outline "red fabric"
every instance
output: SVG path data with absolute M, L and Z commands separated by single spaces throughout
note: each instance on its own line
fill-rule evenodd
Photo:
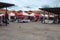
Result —
M 4 16 L 5 16 L 5 14 L 1 15 Z
M 40 16 L 40 14 L 35 14 L 35 16 Z
M 36 12 L 35 16 L 43 16 L 41 14 L 37 14 Z
M 20 13 L 16 13 L 15 15 L 18 16 L 22 16 L 24 14 Z
M 26 16 L 22 16 L 22 19 L 26 18 L 24 17 Z

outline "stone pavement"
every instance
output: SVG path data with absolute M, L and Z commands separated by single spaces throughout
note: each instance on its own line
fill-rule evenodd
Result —
M 28 23 L 11 23 L 7 26 L 4 26 L 0 27 L 0 40 L 60 40 L 60 24 L 42 24 L 39 22 L 32 22 Z

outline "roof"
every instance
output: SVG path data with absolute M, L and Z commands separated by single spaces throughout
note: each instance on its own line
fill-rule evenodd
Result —
M 11 7 L 9 6 L 14 6 L 14 4 L 7 3 L 1 2 L 0 3 L 0 8 Z
M 38 8 L 41 10 L 47 11 L 52 13 L 59 14 L 60 14 L 60 7 L 57 7 L 53 8 Z

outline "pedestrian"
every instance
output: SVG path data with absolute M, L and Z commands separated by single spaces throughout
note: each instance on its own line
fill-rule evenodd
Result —
M 8 19 L 9 21 L 9 17 L 7 13 L 6 13 L 4 18 L 6 26 L 8 23 L 9 25 Z

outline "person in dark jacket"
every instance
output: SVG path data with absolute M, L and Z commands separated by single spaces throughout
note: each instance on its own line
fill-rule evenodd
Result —
M 9 18 L 9 17 L 7 13 L 6 13 L 4 18 L 6 25 L 10 23 L 8 22 Z

